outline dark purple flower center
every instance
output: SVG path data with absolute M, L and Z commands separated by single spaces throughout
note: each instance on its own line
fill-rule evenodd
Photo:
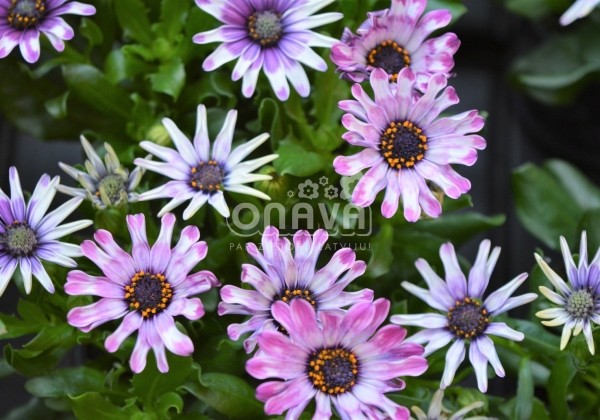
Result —
M 490 321 L 489 315 L 486 309 L 482 306 L 480 302 L 466 296 L 463 301 L 456 301 L 455 305 L 449 309 L 447 314 L 448 320 L 448 328 L 458 337 L 468 339 L 476 337 L 482 334 Z
M 125 298 L 129 302 L 131 310 L 138 310 L 144 318 L 148 318 L 158 313 L 166 308 L 172 299 L 173 292 L 170 284 L 162 274 L 151 274 L 140 271 L 133 276 L 129 285 L 125 286 Z
M 396 83 L 398 74 L 404 67 L 408 67 L 411 63 L 411 59 L 408 51 L 401 46 L 396 41 L 388 40 L 381 43 L 370 51 L 367 57 L 367 62 L 370 66 L 383 69 L 388 74 L 391 81 Z
M 4 234 L 0 234 L 0 245 L 1 243 L 12 256 L 19 257 L 30 256 L 37 247 L 38 241 L 35 232 L 27 223 L 20 222 L 16 222 L 7 226 Z
M 248 18 L 248 32 L 251 38 L 258 42 L 265 47 L 271 46 L 277 43 L 281 37 L 283 30 L 281 19 L 281 14 L 268 10 L 264 11 L 257 11 Z
M 574 292 L 570 295 L 565 306 L 566 311 L 573 317 L 578 318 L 588 318 L 594 313 L 594 309 L 596 305 L 596 296 L 587 289 L 582 289 Z
M 125 181 L 121 175 L 115 174 L 109 174 L 104 177 L 99 181 L 98 186 L 98 190 L 96 193 L 97 196 L 107 195 L 106 196 L 111 204 L 116 204 L 123 198 L 123 194 L 127 198 L 127 191 Z
M 356 357 L 352 352 L 342 348 L 334 347 L 336 348 L 326 348 L 313 352 L 309 357 L 307 363 L 307 374 L 314 387 L 321 392 L 333 395 L 344 393 L 351 389 L 355 384 L 357 379 L 359 368 L 359 362 Z
M 190 181 L 191 186 L 201 191 L 208 193 L 215 192 L 221 189 L 224 179 L 224 171 L 218 163 L 212 159 L 207 162 L 201 162 L 195 167 L 191 168 L 192 175 Z
M 387 129 L 382 134 L 380 140 L 380 150 L 382 155 L 391 167 L 396 169 L 409 168 L 415 165 L 418 161 L 422 160 L 427 149 L 427 138 L 421 129 L 409 121 L 399 121 L 397 122 L 391 121 Z
M 9 25 L 16 29 L 24 29 L 36 26 L 46 13 L 46 0 L 11 0 L 10 6 L 8 8 L 7 21 Z

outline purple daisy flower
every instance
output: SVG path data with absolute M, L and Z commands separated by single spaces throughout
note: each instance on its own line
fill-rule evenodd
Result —
M 274 302 L 281 301 L 288 302 L 297 298 L 311 303 L 318 312 L 340 312 L 340 308 L 362 301 L 373 301 L 373 291 L 368 289 L 352 292 L 344 292 L 347 285 L 366 271 L 366 264 L 362 261 L 357 261 L 354 251 L 349 248 L 340 249 L 333 256 L 329 263 L 315 273 L 317 260 L 322 249 L 328 238 L 327 232 L 321 229 L 316 231 L 312 237 L 307 231 L 301 230 L 295 233 L 293 240 L 295 253 L 292 257 L 290 240 L 279 237 L 279 231 L 274 227 L 268 226 L 262 236 L 262 254 L 254 243 L 247 243 L 246 250 L 258 263 L 262 269 L 250 264 L 243 264 L 241 280 L 257 290 L 249 290 L 230 285 L 224 286 L 221 290 L 221 300 L 218 307 L 218 315 L 233 314 L 251 315 L 250 319 L 243 323 L 228 325 L 228 335 L 233 340 L 238 340 L 241 335 L 252 331 L 252 335 L 244 341 L 244 347 L 249 354 L 254 349 L 258 335 L 265 331 L 281 330 L 281 326 L 274 321 L 271 309 Z
M 422 16 L 427 0 L 392 0 L 390 9 L 369 13 L 368 19 L 359 28 L 356 36 L 346 27 L 342 40 L 332 47 L 331 59 L 338 66 L 338 70 L 345 78 L 359 83 L 367 79 L 373 69 L 380 68 L 386 71 L 391 82 L 396 82 L 401 69 L 409 67 L 416 76 L 416 87 L 423 91 L 432 75 L 438 73 L 448 74 L 454 65 L 453 55 L 458 49 L 460 42 L 454 33 L 447 33 L 439 37 L 426 40 L 431 33 L 447 25 L 451 20 L 452 16 L 449 10 L 434 10 Z
M 388 325 L 378 330 L 388 315 L 390 304 L 386 299 L 357 303 L 345 313 L 321 313 L 318 321 L 314 306 L 302 299 L 296 299 L 289 304 L 278 302 L 273 303 L 273 316 L 288 332 L 288 336 L 276 331 L 265 331 L 258 338 L 260 350 L 246 365 L 248 373 L 258 379 L 277 378 L 284 380 L 268 381 L 257 387 L 256 398 L 265 402 L 265 412 L 270 415 L 288 411 L 286 419 L 298 419 L 311 400 L 316 400 L 316 412 L 313 419 L 329 419 L 332 415 L 332 403 L 341 419 L 375 418 L 409 419 L 409 410 L 388 399 L 384 393 L 404 390 L 405 382 L 397 378 L 404 376 L 420 376 L 428 367 L 421 345 L 403 342 L 406 335 L 406 329 L 393 325 Z
M 5 58 L 18 44 L 24 59 L 30 63 L 36 62 L 40 55 L 40 32 L 45 35 L 57 51 L 64 51 L 64 40 L 71 40 L 74 35 L 73 28 L 59 15 L 72 14 L 88 16 L 95 14 L 96 10 L 94 6 L 78 2 L 69 2 L 65 0 L 0 0 L 0 58 Z
M 193 38 L 194 42 L 200 44 L 223 42 L 220 46 L 203 61 L 204 71 L 211 71 L 226 63 L 238 58 L 232 74 L 232 80 L 236 81 L 243 77 L 242 92 L 245 97 L 251 97 L 255 90 L 259 73 L 262 68 L 279 100 L 288 100 L 290 91 L 287 79 L 303 98 L 310 94 L 310 84 L 301 63 L 318 71 L 326 71 L 327 63 L 310 48 L 321 47 L 329 48 L 338 40 L 311 31 L 312 28 L 336 21 L 344 16 L 340 13 L 325 13 L 313 16 L 313 14 L 335 0 L 238 0 L 233 2 L 224 0 L 194 0 L 200 8 L 225 24 L 217 29 L 196 34 Z
M 169 118 L 164 118 L 163 123 L 177 150 L 159 145 L 149 141 L 142 141 L 139 146 L 166 162 L 158 162 L 148 159 L 136 158 L 134 163 L 138 166 L 174 179 L 166 184 L 140 194 L 138 198 L 140 201 L 167 197 L 173 199 L 159 211 L 159 217 L 186 201 L 192 200 L 183 213 L 184 220 L 190 219 L 207 201 L 224 217 L 229 217 L 230 213 L 222 191 L 227 191 L 254 196 L 266 200 L 270 200 L 269 196 L 244 184 L 273 179 L 268 175 L 250 173 L 254 170 L 276 159 L 279 155 L 273 154 L 249 161 L 241 162 L 245 158 L 268 139 L 269 135 L 264 133 L 232 150 L 232 141 L 238 111 L 230 110 L 210 152 L 208 133 L 206 109 L 203 105 L 198 105 L 196 132 L 192 143 Z
M 494 335 L 517 341 L 523 340 L 525 335 L 512 329 L 502 322 L 492 322 L 493 318 L 509 310 L 535 300 L 537 296 L 534 292 L 512 297 L 513 292 L 527 279 L 527 273 L 523 273 L 490 295 L 484 301 L 483 296 L 500 252 L 500 247 L 494 248 L 490 255 L 490 240 L 485 240 L 481 242 L 476 260 L 469 273 L 467 281 L 459 266 L 454 248 L 451 243 L 443 244 L 440 249 L 440 255 L 446 274 L 446 281 L 441 279 L 424 259 L 418 259 L 414 264 L 427 284 L 429 291 L 408 282 L 401 282 L 405 289 L 425 302 L 431 307 L 442 312 L 413 315 L 395 315 L 391 317 L 391 322 L 402 325 L 418 326 L 427 329 L 410 337 L 409 341 L 422 344 L 428 343 L 425 347 L 425 356 L 453 342 L 446 354 L 446 362 L 440 386 L 443 390 L 452 383 L 456 370 L 465 358 L 466 344 L 470 342 L 469 351 L 469 359 L 476 373 L 479 390 L 485 393 L 487 389 L 487 364 L 490 363 L 499 377 L 504 377 L 504 370 L 489 335 Z
M 342 117 L 342 123 L 349 131 L 342 136 L 351 145 L 365 147 L 363 151 L 351 156 L 338 156 L 334 161 L 334 168 L 340 175 L 353 176 L 366 168 L 370 168 L 357 184 L 352 195 L 352 203 L 362 207 L 371 205 L 379 191 L 386 189 L 381 211 L 384 217 L 392 217 L 397 211 L 401 196 L 404 209 L 404 217 L 413 223 L 421 217 L 421 208 L 428 216 L 438 217 L 443 209 L 431 190 L 433 184 L 451 198 L 457 198 L 470 189 L 470 181 L 454 171 L 450 164 L 473 165 L 477 159 L 477 150 L 485 149 L 486 143 L 482 137 L 471 133 L 481 130 L 484 124 L 483 118 L 474 110 L 448 117 L 439 118 L 440 113 L 459 101 L 453 87 L 446 87 L 447 79 L 444 74 L 436 74 L 429 79 L 428 86 L 423 96 L 414 94 L 415 76 L 408 67 L 400 71 L 397 84 L 389 84 L 387 72 L 375 68 L 369 78 L 375 97 L 374 102 L 358 83 L 353 86 L 352 91 L 355 100 L 340 101 L 339 107 L 348 113 Z
M 50 178 L 46 173 L 39 180 L 27 204 L 25 201 L 18 173 L 15 167 L 9 168 L 10 198 L 0 189 L 0 295 L 2 295 L 17 267 L 19 267 L 26 294 L 32 290 L 32 274 L 48 292 L 53 293 L 55 289 L 51 279 L 42 264 L 42 260 L 68 267 L 77 267 L 76 262 L 71 258 L 82 256 L 78 245 L 60 242 L 57 239 L 92 225 L 92 220 L 81 220 L 60 225 L 80 204 L 84 198 L 73 198 L 46 215 L 56 192 L 55 188 L 59 182 L 59 177 Z
M 534 254 L 537 262 L 548 279 L 555 288 L 555 292 L 544 286 L 539 287 L 540 292 L 559 307 L 547 309 L 537 312 L 536 316 L 546 320 L 541 323 L 547 326 L 555 326 L 564 325 L 560 345 L 561 351 L 565 348 L 572 334 L 576 336 L 582 331 L 587 342 L 590 353 L 594 355 L 595 349 L 591 322 L 600 325 L 600 248 L 588 265 L 587 240 L 586 232 L 584 231 L 581 236 L 578 267 L 575 265 L 565 238 L 561 236 L 560 241 L 566 272 L 569 282 L 568 284 L 555 272 L 547 264 L 538 254 Z
M 199 241 L 200 233 L 196 226 L 188 226 L 183 229 L 177 245 L 171 249 L 171 240 L 176 217 L 169 213 L 162 217 L 160 234 L 151 248 L 147 240 L 144 214 L 127 215 L 127 223 L 132 241 L 131 256 L 119 246 L 107 230 L 98 230 L 93 237 L 99 245 L 89 239 L 81 244 L 82 253 L 102 270 L 103 276 L 93 276 L 78 270 L 69 272 L 65 286 L 65 292 L 71 295 L 96 295 L 102 299 L 90 305 L 71 309 L 67 316 L 68 323 L 86 332 L 104 323 L 123 317 L 121 324 L 105 341 L 105 348 L 110 352 L 115 352 L 129 335 L 138 330 L 138 336 L 130 361 L 131 370 L 137 374 L 145 369 L 147 352 L 152 348 L 156 357 L 158 369 L 162 372 L 169 371 L 164 347 L 179 356 L 189 356 L 195 348 L 190 338 L 178 330 L 174 321 L 174 316 L 181 315 L 191 320 L 197 320 L 205 314 L 201 299 L 190 297 L 220 285 L 214 274 L 208 271 L 200 271 L 190 275 L 190 271 L 206 256 L 208 248 L 205 242 Z

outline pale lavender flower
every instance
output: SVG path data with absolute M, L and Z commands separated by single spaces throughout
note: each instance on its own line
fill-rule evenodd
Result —
M 80 220 L 60 225 L 82 202 L 83 198 L 73 198 L 46 215 L 56 192 L 55 188 L 59 182 L 59 177 L 50 178 L 46 173 L 39 180 L 28 203 L 25 202 L 18 173 L 15 167 L 10 167 L 9 172 L 11 195 L 10 199 L 0 188 L 0 296 L 3 293 L 18 266 L 20 270 L 26 294 L 30 293 L 32 286 L 32 274 L 48 292 L 53 293 L 55 289 L 52 281 L 41 262 L 46 261 L 68 267 L 76 267 L 76 262 L 71 258 L 82 256 L 79 246 L 56 240 L 93 224 L 91 220 Z
M 446 362 L 440 386 L 443 390 L 451 384 L 457 369 L 465 357 L 467 344 L 469 343 L 469 358 L 476 374 L 479 390 L 485 393 L 487 389 L 487 364 L 490 363 L 498 376 L 503 377 L 505 373 L 489 334 L 517 341 L 524 340 L 524 334 L 509 327 L 503 322 L 492 322 L 493 318 L 514 308 L 530 302 L 537 298 L 536 293 L 529 293 L 514 297 L 510 297 L 514 292 L 527 278 L 527 273 L 523 273 L 484 299 L 482 299 L 501 249 L 497 246 L 490 254 L 490 240 L 485 240 L 481 242 L 476 260 L 469 273 L 467 281 L 459 266 L 454 248 L 450 242 L 440 247 L 440 256 L 444 266 L 446 277 L 445 281 L 438 276 L 424 259 L 419 259 L 414 263 L 430 290 L 421 288 L 409 282 L 403 282 L 402 286 L 408 291 L 442 313 L 429 313 L 414 315 L 395 315 L 391 317 L 391 322 L 402 325 L 411 325 L 421 327 L 426 329 L 410 337 L 409 341 L 428 344 L 424 347 L 426 356 L 453 342 L 446 354 Z
M 600 0 L 577 0 L 564 12 L 559 21 L 561 25 L 565 26 L 570 24 L 574 21 L 578 19 L 582 18 L 586 16 L 599 4 L 600 4 Z
M 30 63 L 36 62 L 40 55 L 40 32 L 45 35 L 57 51 L 63 51 L 65 47 L 64 40 L 69 40 L 73 38 L 74 34 L 73 28 L 60 16 L 66 14 L 73 14 L 86 16 L 95 14 L 96 10 L 94 6 L 78 2 L 62 0 L 0 0 L 0 58 L 5 58 L 18 44 L 24 59 Z
M 549 266 L 538 254 L 534 254 L 537 262 L 548 279 L 555 288 L 555 292 L 544 286 L 539 287 L 540 292 L 553 303 L 560 307 L 547 309 L 537 312 L 536 316 L 546 320 L 541 323 L 547 326 L 555 326 L 564 325 L 560 345 L 561 351 L 565 348 L 572 334 L 576 336 L 582 331 L 587 342 L 590 353 L 594 355 L 595 349 L 592 328 L 592 322 L 600 325 L 600 248 L 588 265 L 587 240 L 586 232 L 584 231 L 581 236 L 578 267 L 575 264 L 565 238 L 561 236 L 560 241 L 566 272 L 569 283 L 567 283 L 555 272 Z
M 288 80 L 299 94 L 305 98 L 310 92 L 310 84 L 301 63 L 318 71 L 326 71 L 327 63 L 310 48 L 313 47 L 330 47 L 338 40 L 314 32 L 310 29 L 341 19 L 344 15 L 335 12 L 312 15 L 335 0 L 195 0 L 198 7 L 210 14 L 225 25 L 216 29 L 196 34 L 193 38 L 194 43 L 203 44 L 217 42 L 223 43 L 203 61 L 204 71 L 211 71 L 230 61 L 238 59 L 232 74 L 232 79 L 236 81 L 243 77 L 242 92 L 245 97 L 251 97 L 255 90 L 259 73 L 262 68 L 279 100 L 287 100 L 290 92 Z
M 167 118 L 163 119 L 163 123 L 175 146 L 176 150 L 147 141 L 141 141 L 140 146 L 165 162 L 158 162 L 148 159 L 136 158 L 134 162 L 137 166 L 159 173 L 172 179 L 163 185 L 143 193 L 138 196 L 140 201 L 162 198 L 171 198 L 170 202 L 161 209 L 159 217 L 185 202 L 192 200 L 182 214 L 184 219 L 189 219 L 207 202 L 212 206 L 224 217 L 229 217 L 230 211 L 224 197 L 224 190 L 254 196 L 266 200 L 270 200 L 269 196 L 244 184 L 273 179 L 270 175 L 250 173 L 277 158 L 277 154 L 272 154 L 248 161 L 242 161 L 268 139 L 269 135 L 264 133 L 240 145 L 232 150 L 232 141 L 238 111 L 230 110 L 210 152 L 210 144 L 208 134 L 206 107 L 199 105 L 197 111 L 197 122 L 195 135 L 192 142 L 180 130 L 173 121 Z
M 369 13 L 368 18 L 359 28 L 356 36 L 346 27 L 342 40 L 332 47 L 331 59 L 338 67 L 338 71 L 346 78 L 355 82 L 361 82 L 367 79 L 374 68 L 384 69 L 392 82 L 396 82 L 400 70 L 408 66 L 416 76 L 416 87 L 424 91 L 431 76 L 437 73 L 449 74 L 454 65 L 453 55 L 458 49 L 460 42 L 454 33 L 446 33 L 436 38 L 426 39 L 435 31 L 447 25 L 451 20 L 452 16 L 449 10 L 433 10 L 422 16 L 427 0 L 392 0 L 390 9 Z
M 235 341 L 243 334 L 251 332 L 250 337 L 245 340 L 244 345 L 248 353 L 254 349 L 258 335 L 265 331 L 274 331 L 281 327 L 273 320 L 271 309 L 274 302 L 301 299 L 310 302 L 318 312 L 339 312 L 341 308 L 362 301 L 372 301 L 374 292 L 368 288 L 353 292 L 343 291 L 351 282 L 365 272 L 366 264 L 362 261 L 356 261 L 356 255 L 352 249 L 344 248 L 337 251 L 327 265 L 315 272 L 318 257 L 328 238 L 327 232 L 321 229 L 316 231 L 312 237 L 307 231 L 300 230 L 293 236 L 294 257 L 291 252 L 291 244 L 288 238 L 279 238 L 279 231 L 274 227 L 270 226 L 265 229 L 262 238 L 262 254 L 254 243 L 248 243 L 246 247 L 248 253 L 258 262 L 262 270 L 251 264 L 243 264 L 241 280 L 256 290 L 243 289 L 232 285 L 225 285 L 221 290 L 221 302 L 218 307 L 219 315 L 230 314 L 251 315 L 250 319 L 243 323 L 229 325 L 227 330 L 230 338 Z
M 180 315 L 193 321 L 201 318 L 205 312 L 200 298 L 189 298 L 221 284 L 210 271 L 189 272 L 206 256 L 208 248 L 205 242 L 199 241 L 200 233 L 196 226 L 188 226 L 183 229 L 177 245 L 171 249 L 171 243 L 175 217 L 169 213 L 162 217 L 160 234 L 152 247 L 148 244 L 144 214 L 127 215 L 127 223 L 132 242 L 131 255 L 123 250 L 107 230 L 98 230 L 94 236 L 96 242 L 89 240 L 82 242 L 81 249 L 83 254 L 97 265 L 102 272 L 102 276 L 94 276 L 78 270 L 68 272 L 65 292 L 71 295 L 95 295 L 102 298 L 91 305 L 71 309 L 67 316 L 68 323 L 87 332 L 109 321 L 124 317 L 119 327 L 105 339 L 105 348 L 110 352 L 115 352 L 130 335 L 137 330 L 138 336 L 130 360 L 131 370 L 137 373 L 145 369 L 148 350 L 153 349 L 159 371 L 168 372 L 168 366 L 165 349 L 181 356 L 190 356 L 194 349 L 191 339 L 176 327 L 174 317 Z
M 332 404 L 340 417 L 345 420 L 356 419 L 409 419 L 409 410 L 386 397 L 384 393 L 401 391 L 406 386 L 399 376 L 420 376 L 428 368 L 421 345 L 404 341 L 406 330 L 393 324 L 378 328 L 386 320 L 391 303 L 385 299 L 355 304 L 344 313 L 321 313 L 318 318 L 314 307 L 305 300 L 297 299 L 288 304 L 280 302 L 273 303 L 273 315 L 276 321 L 284 327 L 288 335 L 273 331 L 265 331 L 258 338 L 260 350 L 246 365 L 247 372 L 259 379 L 278 378 L 259 385 L 256 394 L 258 399 L 265 402 L 265 411 L 268 415 L 287 413 L 286 419 L 298 419 L 309 403 L 314 399 L 316 403 L 316 411 L 313 419 L 329 419 L 332 415 Z
M 362 207 L 371 205 L 380 191 L 386 189 L 381 209 L 383 217 L 392 217 L 397 211 L 401 197 L 405 218 L 413 223 L 421 217 L 421 208 L 429 217 L 438 217 L 443 209 L 431 190 L 430 182 L 439 188 L 448 196 L 456 199 L 471 188 L 470 181 L 457 173 L 450 164 L 473 165 L 477 159 L 477 151 L 485 148 L 487 142 L 480 136 L 472 133 L 480 131 L 484 124 L 483 118 L 474 110 L 451 116 L 440 118 L 440 113 L 459 101 L 454 89 L 446 86 L 447 80 L 443 74 L 436 74 L 430 78 L 424 96 L 416 95 L 414 89 L 416 81 L 414 73 L 407 67 L 399 72 L 397 84 L 389 83 L 387 72 L 377 68 L 371 72 L 370 82 L 374 92 L 373 101 L 358 83 L 353 86 L 352 91 L 355 100 L 340 101 L 339 107 L 348 113 L 342 117 L 342 123 L 349 131 L 342 136 L 351 145 L 363 147 L 362 151 L 354 155 L 336 157 L 333 164 L 336 172 L 346 176 L 352 176 L 369 167 L 356 186 L 352 195 L 352 203 Z
M 81 136 L 81 144 L 88 158 L 85 162 L 86 171 L 82 171 L 59 161 L 59 166 L 71 177 L 80 183 L 85 188 L 75 188 L 62 185 L 57 185 L 57 190 L 63 193 L 77 197 L 84 197 L 90 200 L 95 207 L 102 209 L 111 206 L 116 206 L 137 201 L 137 193 L 133 192 L 141 180 L 143 170 L 139 167 L 135 168 L 131 173 L 121 165 L 118 156 L 110 144 L 106 143 L 104 145 L 106 151 L 104 163 L 86 138 Z

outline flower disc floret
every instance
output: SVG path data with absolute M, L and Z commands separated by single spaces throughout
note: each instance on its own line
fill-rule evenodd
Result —
M 356 383 L 359 371 L 359 363 L 354 353 L 343 348 L 333 347 L 335 348 L 326 348 L 313 352 L 308 359 L 307 368 L 308 376 L 317 390 L 332 395 L 343 393 L 351 389 Z
M 46 0 L 10 0 L 10 5 L 8 9 L 7 21 L 9 25 L 16 29 L 24 29 L 34 27 L 38 22 L 46 13 Z

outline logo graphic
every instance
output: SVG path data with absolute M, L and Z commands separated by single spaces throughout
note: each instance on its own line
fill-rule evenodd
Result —
M 322 176 L 316 182 L 310 179 L 306 179 L 287 192 L 287 203 L 268 202 L 263 208 L 251 203 L 240 203 L 233 208 L 230 218 L 226 220 L 229 228 L 236 236 L 246 237 L 261 234 L 267 226 L 271 225 L 277 227 L 281 234 L 290 236 L 300 229 L 306 229 L 312 231 L 320 228 L 325 229 L 333 236 L 371 236 L 372 215 L 371 209 L 356 206 L 350 202 L 351 193 L 361 176 L 360 173 L 351 177 L 342 177 L 339 186 L 329 183 L 328 177 Z

